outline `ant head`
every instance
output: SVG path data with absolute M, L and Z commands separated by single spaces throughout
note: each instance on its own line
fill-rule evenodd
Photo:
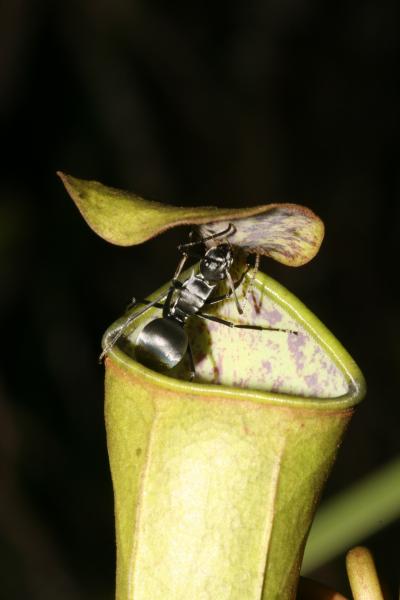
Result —
M 232 264 L 233 258 L 231 246 L 227 243 L 222 243 L 209 249 L 200 263 L 200 271 L 207 281 L 214 282 L 220 281 L 226 278 L 226 270 L 228 270 Z

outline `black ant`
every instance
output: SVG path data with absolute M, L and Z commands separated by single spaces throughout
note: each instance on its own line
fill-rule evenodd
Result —
M 287 330 L 264 327 L 256 325 L 236 324 L 216 316 L 201 312 L 205 306 L 215 304 L 233 296 L 239 315 L 243 312 L 236 294 L 236 289 L 242 282 L 249 269 L 249 264 L 237 281 L 233 281 L 230 271 L 234 260 L 232 247 L 227 238 L 237 230 L 231 223 L 225 230 L 213 233 L 197 241 L 191 241 L 177 247 L 182 255 L 168 291 L 163 293 L 153 300 L 133 301 L 130 306 L 145 304 L 144 308 L 128 315 L 124 321 L 107 336 L 100 360 L 107 354 L 133 321 L 153 307 L 162 309 L 162 317 L 153 319 L 143 327 L 135 341 L 135 357 L 142 363 L 151 367 L 173 369 L 187 354 L 190 362 L 190 378 L 195 377 L 195 367 L 189 339 L 185 327 L 186 322 L 193 316 L 222 324 L 232 328 L 288 332 Z M 180 281 L 179 277 L 186 262 L 189 257 L 200 258 L 198 272 L 187 277 L 184 281 Z M 230 291 L 221 297 L 213 295 L 220 282 L 226 282 Z M 222 240 L 202 253 L 193 252 L 194 248 L 201 246 L 211 240 Z

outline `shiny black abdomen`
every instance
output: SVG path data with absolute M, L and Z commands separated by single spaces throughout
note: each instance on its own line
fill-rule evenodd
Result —
M 174 320 L 169 318 L 158 318 L 149 322 L 141 331 L 136 340 L 135 353 L 138 360 L 147 366 L 156 368 L 162 365 L 170 369 L 177 365 L 185 355 L 188 347 L 188 338 L 186 333 L 181 324 Z

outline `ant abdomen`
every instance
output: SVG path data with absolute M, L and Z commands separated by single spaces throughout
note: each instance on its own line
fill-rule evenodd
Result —
M 188 337 L 182 326 L 177 322 L 168 318 L 158 318 L 149 322 L 142 330 L 136 339 L 135 354 L 138 360 L 143 364 L 150 367 L 157 368 L 163 367 L 171 369 L 177 365 L 183 358 L 186 354 L 188 347 Z

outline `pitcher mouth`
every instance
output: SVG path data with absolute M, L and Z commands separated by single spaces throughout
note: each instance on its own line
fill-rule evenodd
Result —
M 316 317 L 296 298 L 274 280 L 259 272 L 256 278 L 250 294 L 246 295 L 246 278 L 238 290 L 238 296 L 246 299 L 243 315 L 238 315 L 234 301 L 229 299 L 206 311 L 211 315 L 215 315 L 235 324 L 253 324 L 266 328 L 261 330 L 239 329 L 192 316 L 185 327 L 195 366 L 195 378 L 190 381 L 188 357 L 183 358 L 174 368 L 165 368 L 161 365 L 153 364 L 151 369 L 140 363 L 137 351 L 137 339 L 144 327 L 151 321 L 161 316 L 161 309 L 153 308 L 135 320 L 110 353 L 111 357 L 130 371 L 140 371 L 144 376 L 167 386 L 189 386 L 193 391 L 208 388 L 224 393 L 260 399 L 268 402 L 301 405 L 317 409 L 345 409 L 356 405 L 365 396 L 365 381 L 358 367 L 341 345 Z M 119 320 L 105 333 L 103 345 L 118 325 Z

